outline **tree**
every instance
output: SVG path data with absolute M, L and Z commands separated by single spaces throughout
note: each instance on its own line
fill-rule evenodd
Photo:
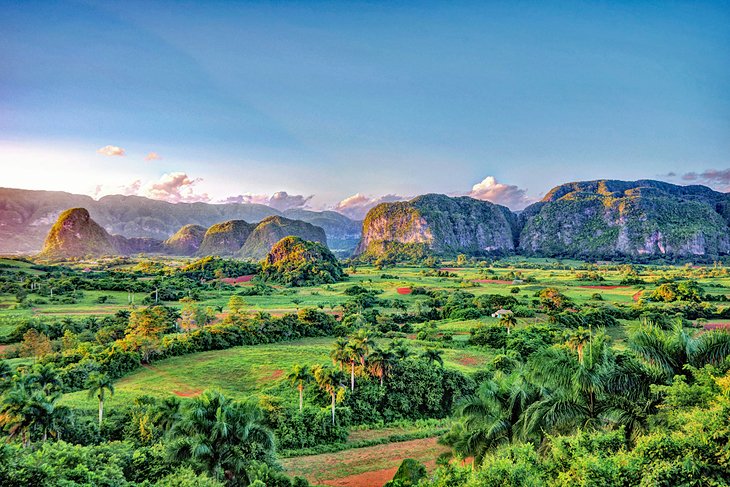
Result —
M 456 412 L 457 421 L 452 428 L 443 438 L 442 442 L 448 445 L 463 458 L 474 457 L 475 465 L 481 465 L 486 455 L 501 445 L 509 443 L 517 439 L 526 439 L 525 431 L 522 427 L 525 411 L 538 397 L 538 390 L 526 379 L 524 367 L 520 366 L 510 375 L 499 374 L 481 385 L 475 394 L 465 398 L 457 405 Z
M 227 306 L 230 312 L 237 315 L 241 314 L 246 304 L 245 300 L 240 296 L 236 295 L 232 295 L 228 301 Z
M 348 353 L 347 349 L 348 345 L 348 340 L 343 337 L 338 337 L 333 344 L 329 355 L 333 362 L 333 365 L 338 365 L 340 370 L 343 370 L 344 365 L 348 360 Z
M 584 349 L 585 345 L 590 343 L 591 339 L 591 332 L 580 326 L 578 329 L 570 333 L 566 343 L 569 348 L 577 353 L 579 362 L 582 366 L 584 362 Z
M 248 485 L 252 480 L 256 467 L 262 463 L 273 463 L 274 439 L 272 432 L 263 424 L 263 414 L 256 404 L 233 401 L 218 392 L 206 391 L 199 396 L 192 399 L 183 409 L 181 418 L 174 426 L 171 432 L 171 440 L 168 446 L 168 455 L 173 461 L 188 462 L 199 471 L 204 472 L 219 480 L 224 480 L 235 485 Z
M 335 408 L 337 392 L 344 387 L 341 384 L 343 378 L 342 373 L 328 367 L 317 366 L 314 370 L 314 377 L 317 385 L 331 397 L 331 413 L 333 427 L 335 424 Z
M 107 395 L 110 397 L 114 395 L 114 387 L 113 382 L 108 375 L 97 372 L 92 372 L 89 376 L 85 386 L 87 387 L 89 399 L 95 397 L 99 400 L 99 410 L 98 414 L 99 428 L 100 430 L 102 424 L 104 408 L 104 401 Z
M 429 365 L 433 365 L 434 363 L 438 363 L 442 368 L 444 364 L 442 356 L 443 351 L 438 349 L 432 348 L 428 348 L 421 353 L 421 358 L 427 361 Z
M 507 331 L 507 334 L 510 334 L 511 327 L 516 327 L 517 321 L 513 313 L 506 313 L 501 315 L 499 321 L 502 326 L 506 327 Z
M 30 328 L 23 336 L 23 340 L 19 348 L 20 356 L 31 357 L 35 360 L 51 352 L 52 348 L 50 339 L 44 334 L 39 332 L 34 328 Z
M 350 365 L 351 371 L 351 390 L 354 390 L 355 376 L 355 366 L 359 363 L 361 367 L 365 367 L 366 358 L 371 350 L 375 345 L 371 339 L 369 333 L 363 329 L 359 329 L 358 332 L 351 336 L 350 340 L 348 341 L 344 351 L 346 358 Z
M 707 364 L 720 365 L 730 353 L 730 333 L 724 330 L 715 330 L 697 335 L 693 335 L 683 328 L 682 324 L 678 322 L 674 325 L 673 330 L 665 331 L 656 326 L 644 325 L 635 333 L 629 337 L 628 346 L 651 367 L 658 368 L 664 375 L 667 382 L 677 375 L 687 375 L 686 364 L 700 368 Z
M 30 418 L 31 425 L 41 431 L 43 441 L 45 442 L 49 435 L 60 439 L 60 431 L 63 425 L 67 422 L 70 415 L 70 409 L 65 406 L 58 405 L 57 402 L 62 395 L 58 392 L 48 395 L 41 390 L 36 390 L 30 395 L 26 413 Z
M 162 306 L 154 306 L 131 312 L 129 323 L 126 335 L 126 342 L 131 348 L 140 352 L 141 359 L 145 364 L 149 362 L 154 351 L 158 348 L 161 336 L 169 327 L 169 317 L 165 310 Z
M 385 377 L 390 373 L 394 365 L 396 358 L 394 353 L 388 350 L 383 350 L 376 348 L 367 356 L 367 367 L 371 374 L 379 378 L 381 387 L 383 386 Z
M 308 367 L 309 366 L 296 364 L 293 367 L 287 378 L 292 386 L 296 387 L 299 393 L 299 410 L 303 411 L 303 394 L 304 386 L 312 380 L 312 374 Z
M 53 365 L 47 364 L 36 364 L 27 377 L 29 385 L 40 388 L 43 392 L 47 394 L 60 391 L 63 385 L 63 383 L 57 371 Z
M 181 407 L 182 405 L 180 399 L 176 396 L 170 395 L 156 405 L 156 409 L 154 415 L 155 423 L 161 428 L 163 432 L 169 432 L 172 428 L 181 418 Z
M 27 447 L 30 440 L 28 432 L 33 424 L 33 418 L 27 409 L 30 402 L 30 393 L 24 383 L 18 383 L 9 391 L 3 396 L 3 400 L 0 406 L 0 424 L 7 433 L 11 439 L 18 435 L 22 437 L 22 443 L 23 447 Z
M 397 359 L 403 360 L 414 354 L 411 349 L 403 339 L 396 339 L 391 342 L 389 346 L 388 351 L 392 352 Z

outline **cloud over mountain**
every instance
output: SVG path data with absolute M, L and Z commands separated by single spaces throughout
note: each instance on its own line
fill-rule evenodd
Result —
M 351 218 L 358 220 L 362 220 L 370 209 L 381 203 L 400 201 L 408 199 L 408 197 L 394 194 L 389 194 L 381 196 L 369 196 L 361 193 L 357 193 L 344 199 L 335 205 L 333 210 L 343 214 Z
M 730 169 L 723 169 L 719 170 L 715 169 L 709 169 L 700 173 L 694 172 L 689 172 L 682 175 L 681 180 L 695 184 L 702 184 L 711 186 L 722 191 L 730 191 Z
M 183 172 L 164 173 L 157 182 L 149 183 L 142 188 L 143 193 L 150 198 L 167 201 L 173 203 L 186 202 L 184 203 L 199 202 L 206 202 L 210 201 L 210 197 L 205 193 L 197 193 L 195 185 L 203 180 L 200 178 L 191 178 Z
M 262 194 L 254 194 L 248 193 L 235 196 L 231 196 L 222 201 L 225 203 L 249 203 L 266 205 L 281 211 L 289 209 L 306 207 L 313 195 L 306 196 L 302 195 L 291 195 L 284 191 L 279 191 L 272 195 Z
M 525 190 L 515 185 L 510 185 L 498 182 L 494 176 L 487 176 L 484 180 L 474 185 L 468 195 L 476 199 L 484 200 L 503 205 L 508 207 L 513 210 L 519 210 L 523 209 L 534 201 L 528 197 Z

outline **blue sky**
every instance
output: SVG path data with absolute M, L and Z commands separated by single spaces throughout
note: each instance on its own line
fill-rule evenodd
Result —
M 730 178 L 730 82 L 730 2 L 112 2 L 0 2 L 0 158 L 4 186 L 64 190 L 94 194 L 135 192 L 172 200 L 243 198 L 257 201 L 277 191 L 314 197 L 307 204 L 326 208 L 358 192 L 365 198 L 430 192 L 465 193 L 490 176 L 474 194 L 519 205 L 564 181 L 601 178 L 660 178 L 678 182 L 702 182 L 727 191 Z M 103 156 L 98 150 L 109 145 L 123 149 L 124 155 Z M 151 151 L 160 157 L 145 160 Z

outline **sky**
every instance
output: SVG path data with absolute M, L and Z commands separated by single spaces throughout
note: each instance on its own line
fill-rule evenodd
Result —
M 730 2 L 625 1 L 335 2 L 152 2 L 12 2 L 0 0 L 0 186 L 65 191 L 101 196 L 105 194 L 137 194 L 171 201 L 258 202 L 278 207 L 330 208 L 358 217 L 376 202 L 395 200 L 430 192 L 473 196 L 520 209 L 562 182 L 591 179 L 660 179 L 681 184 L 703 184 L 730 192 Z

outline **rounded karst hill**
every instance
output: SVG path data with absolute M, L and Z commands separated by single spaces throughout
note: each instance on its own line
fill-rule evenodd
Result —
M 202 256 L 214 255 L 217 256 L 232 256 L 239 250 L 250 235 L 255 225 L 242 220 L 231 220 L 220 223 L 214 224 L 206 231 L 202 242 L 196 254 Z
M 276 243 L 285 237 L 290 236 L 295 236 L 308 241 L 318 242 L 325 246 L 327 245 L 327 239 L 323 229 L 309 223 L 299 220 L 293 220 L 279 216 L 272 216 L 264 219 L 257 225 L 238 253 L 238 257 L 255 260 L 263 259 Z
M 187 256 L 195 254 L 199 249 L 205 236 L 207 229 L 201 225 L 189 224 L 183 226 L 173 235 L 164 242 L 164 248 L 167 253 L 174 255 Z
M 345 275 L 339 262 L 329 249 L 320 243 L 306 240 L 293 236 L 288 236 L 276 243 L 266 257 L 262 265 L 262 275 L 264 279 L 286 285 L 293 286 L 307 286 L 333 283 L 344 279 Z
M 61 259 L 66 258 L 76 258 L 88 256 L 115 255 L 118 251 L 113 239 L 105 229 L 95 222 L 85 208 L 71 208 L 61 213 L 47 235 L 43 248 L 39 256 L 43 258 Z

